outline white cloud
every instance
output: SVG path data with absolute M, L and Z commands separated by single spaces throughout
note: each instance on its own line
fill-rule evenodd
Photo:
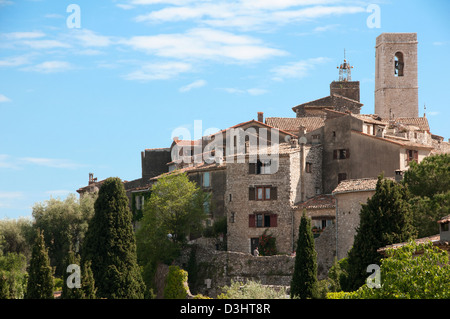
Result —
M 206 81 L 204 80 L 198 80 L 180 88 L 179 91 L 184 93 L 185 92 L 191 91 L 193 89 L 202 87 L 206 85 Z
M 0 60 L 0 67 L 8 67 L 24 65 L 29 63 L 29 56 L 22 55 L 24 56 L 19 56 L 6 58 L 2 60 Z
M 43 73 L 53 73 L 66 71 L 72 69 L 73 67 L 70 63 L 63 61 L 47 61 L 30 67 L 24 68 L 21 70 Z
M 361 13 L 366 11 L 365 7 L 348 5 L 336 6 L 329 5 L 343 1 L 335 0 L 255 0 L 223 1 L 209 1 L 189 3 L 191 1 L 171 1 L 172 6 L 164 7 L 146 14 L 141 14 L 134 19 L 139 22 L 147 22 L 158 23 L 180 21 L 193 20 L 199 23 L 217 27 L 234 28 L 238 28 L 246 30 L 257 29 L 272 29 L 277 26 L 285 25 L 296 22 L 323 18 L 328 16 Z M 158 1 L 158 3 L 170 3 L 167 1 Z M 154 3 L 157 1 L 145 1 Z
M 27 41 L 22 41 L 21 43 L 30 47 L 34 49 L 46 49 L 63 48 L 67 48 L 71 47 L 68 43 L 64 43 L 60 41 L 56 40 L 25 40 Z
M 29 157 L 20 158 L 20 160 L 24 163 L 30 164 L 34 164 L 39 166 L 43 166 L 52 168 L 73 169 L 83 167 L 83 165 L 74 162 L 70 160 L 64 159 L 45 158 Z
M 78 40 L 82 46 L 95 47 L 104 47 L 108 46 L 112 44 L 110 37 L 96 34 L 96 33 L 90 30 L 86 29 L 71 29 L 74 30 L 70 33 L 71 37 L 72 37 Z
M 261 95 L 267 93 L 267 90 L 256 88 L 245 89 L 231 88 L 222 88 L 221 90 L 231 94 L 248 94 L 254 96 Z
M 0 103 L 10 102 L 11 100 L 9 98 L 2 94 L 0 94 Z
M 295 78 L 300 79 L 306 77 L 310 71 L 314 69 L 317 65 L 329 62 L 331 59 L 323 57 L 319 57 L 317 58 L 313 58 L 290 63 L 272 69 L 271 71 L 274 75 L 273 80 L 281 81 L 286 78 Z
M 5 33 L 4 36 L 9 39 L 17 40 L 26 39 L 31 39 L 40 38 L 45 36 L 45 33 L 38 31 L 34 31 L 30 32 L 17 32 Z
M 286 52 L 266 46 L 258 39 L 247 36 L 237 35 L 227 32 L 217 30 L 202 28 L 188 30 L 186 33 L 170 34 L 163 34 L 151 36 L 135 36 L 128 40 L 121 42 L 135 49 L 139 50 L 162 57 L 185 59 L 215 60 L 233 62 L 256 62 L 271 57 L 285 55 Z
M 18 191 L 1 191 L 0 194 L 0 199 L 18 199 L 23 197 L 23 193 Z
M 134 6 L 133 5 L 125 4 L 116 4 L 116 6 L 124 10 L 129 10 L 134 8 Z
M 17 169 L 21 168 L 16 164 L 18 163 L 14 163 L 9 155 L 4 154 L 0 154 L 0 168 L 13 169 Z
M 148 81 L 153 80 L 165 80 L 173 78 L 177 76 L 182 73 L 188 72 L 192 70 L 192 66 L 190 64 L 181 62 L 165 62 L 161 63 L 151 63 L 143 65 L 140 69 L 130 73 L 123 77 L 127 80 Z

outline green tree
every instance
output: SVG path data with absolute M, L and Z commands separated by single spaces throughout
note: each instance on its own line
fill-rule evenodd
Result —
M 316 252 L 315 250 L 314 239 L 311 226 L 310 219 L 306 217 L 305 212 L 304 212 L 301 219 L 299 229 L 296 251 L 295 263 L 293 276 L 291 282 L 291 291 L 290 289 L 291 298 L 300 298 L 304 299 L 311 298 L 318 298 L 318 289 Z
M 27 277 L 26 268 L 27 265 L 25 256 L 21 254 L 10 252 L 4 255 L 3 256 L 0 250 L 0 299 L 23 299 L 25 293 L 26 287 L 26 281 Z
M 449 256 L 447 251 L 439 249 L 430 242 L 423 244 L 418 244 L 412 241 L 402 247 L 386 250 L 386 258 L 382 259 L 380 268 L 381 278 L 381 288 L 371 288 L 367 285 L 364 285 L 354 292 L 346 293 L 329 293 L 326 298 L 335 299 L 450 299 L 450 265 L 448 264 Z
M 403 182 L 408 188 L 412 196 L 410 201 L 413 208 L 414 219 L 414 225 L 418 231 L 418 237 L 426 237 L 439 233 L 437 221 L 442 217 L 450 214 L 450 154 L 436 154 L 438 155 L 428 156 L 419 164 L 414 161 L 410 163 L 410 168 L 405 173 Z
M 81 299 L 83 298 L 83 294 L 82 289 L 74 287 L 73 288 L 69 288 L 67 282 L 68 277 L 73 274 L 66 271 L 64 272 L 63 281 L 63 285 L 61 297 L 63 299 Z M 78 265 L 80 265 L 80 257 L 72 251 L 70 251 L 67 256 L 66 261 L 65 263 L 66 267 L 73 264 Z M 80 282 L 81 280 L 83 278 L 80 278 Z
M 35 221 L 34 227 L 43 230 L 45 235 L 45 243 L 48 248 L 51 264 L 55 269 L 55 275 L 60 277 L 64 276 L 67 265 L 65 264 L 66 256 L 70 250 L 77 250 L 83 240 L 88 227 L 88 224 L 94 213 L 94 203 L 97 196 L 88 194 L 78 199 L 74 194 L 70 194 L 65 200 L 52 198 L 42 203 L 37 203 L 33 206 L 33 210 L 32 214 Z
M 128 201 L 122 181 L 118 178 L 109 178 L 104 181 L 100 189 L 94 206 L 95 212 L 90 222 L 83 245 L 81 255 L 83 264 L 90 260 L 98 298 L 129 299 L 143 298 L 144 287 L 140 269 L 137 263 L 136 252 L 136 244 L 132 226 L 131 213 L 128 207 Z
M 83 264 L 82 269 L 82 276 L 81 287 L 83 295 L 82 296 L 83 299 L 95 299 L 96 297 L 96 293 L 95 282 L 92 271 L 91 266 L 91 261 L 88 260 Z
M 144 279 L 148 288 L 156 288 L 153 283 L 153 279 L 158 263 L 163 263 L 170 264 L 179 253 L 186 240 L 187 235 L 194 233 L 200 233 L 202 227 L 202 223 L 206 217 L 205 208 L 205 202 L 208 202 L 209 198 L 194 182 L 190 182 L 186 174 L 171 174 L 161 178 L 152 186 L 150 199 L 145 202 L 144 214 L 139 228 L 136 235 L 137 239 L 138 253 L 139 262 L 144 268 Z
M 16 253 L 25 256 L 27 261 L 29 261 L 31 257 L 31 253 L 34 239 L 35 235 L 35 229 L 33 229 L 32 219 L 22 218 L 18 219 L 8 219 L 0 220 L 0 235 L 3 239 L 0 249 L 4 254 L 11 253 Z
M 43 232 L 39 230 L 33 248 L 28 273 L 28 279 L 25 299 L 53 299 L 53 271 L 51 267 L 47 249 L 45 245 Z
M 379 264 L 382 256 L 376 251 L 381 247 L 395 243 L 404 242 L 416 236 L 416 231 L 412 224 L 412 213 L 411 208 L 408 202 L 408 191 L 406 187 L 392 180 L 385 179 L 380 175 L 377 182 L 375 194 L 362 206 L 360 217 L 360 223 L 357 228 L 353 248 L 348 252 L 347 278 L 341 282 L 343 291 L 352 291 L 357 289 L 364 284 L 367 275 L 367 267 L 372 264 Z

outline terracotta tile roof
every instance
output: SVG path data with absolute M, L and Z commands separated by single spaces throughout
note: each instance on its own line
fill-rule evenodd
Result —
M 312 131 L 324 126 L 324 118 L 320 117 L 311 117 L 291 118 L 271 117 L 267 117 L 266 120 L 266 124 L 288 132 L 292 132 L 297 135 L 299 130 L 300 125 L 304 126 L 308 132 Z
M 364 122 L 372 124 L 383 125 L 385 126 L 388 125 L 388 121 L 382 119 L 375 115 L 365 114 L 355 114 L 351 113 L 352 116 L 364 121 Z
M 363 104 L 355 100 L 336 94 L 331 94 L 331 95 L 321 98 L 308 102 L 300 104 L 292 108 L 294 112 L 295 112 L 297 108 L 302 107 L 302 106 L 308 108 L 331 108 L 329 107 L 335 104 L 336 104 L 336 100 L 345 100 L 361 107 Z
M 448 215 L 444 217 L 437 222 L 439 223 L 445 223 L 450 222 L 450 215 Z
M 151 178 L 150 181 L 155 181 L 160 178 L 165 176 L 172 175 L 180 174 L 185 172 L 190 173 L 195 172 L 212 170 L 221 169 L 225 169 L 225 164 L 220 164 L 212 163 L 210 164 L 204 163 L 193 166 L 189 166 L 174 170 L 170 172 L 167 172 Z
M 440 234 L 436 234 L 438 235 L 435 235 L 423 238 L 415 239 L 414 241 L 418 244 L 422 244 L 430 242 L 435 246 L 436 246 L 441 249 L 444 250 L 450 251 L 450 242 L 446 240 L 441 240 L 441 238 Z M 376 249 L 378 250 L 376 251 L 384 255 L 387 249 L 395 249 L 400 248 L 409 243 L 407 242 L 403 242 L 401 243 L 397 243 Z
M 360 191 L 368 191 L 375 190 L 378 179 L 376 178 L 364 178 L 362 179 L 354 179 L 344 180 L 340 182 L 338 186 L 334 189 L 332 193 L 334 194 L 339 193 L 353 192 Z
M 408 140 L 401 139 L 397 137 L 388 135 L 385 135 L 385 137 L 380 137 L 369 134 L 356 130 L 351 130 L 352 133 L 356 133 L 365 136 L 387 142 L 399 145 L 399 146 L 415 148 L 430 149 L 430 150 L 434 148 L 433 146 L 415 143 Z
M 248 125 L 250 126 L 253 125 L 263 126 L 263 127 L 271 129 L 272 128 L 277 128 L 279 131 L 280 132 L 284 134 L 293 136 L 293 134 L 289 132 L 283 130 L 279 128 L 271 126 L 265 123 L 254 120 L 251 120 L 249 121 L 237 124 L 228 128 L 221 130 L 208 136 L 205 137 L 211 137 L 218 134 L 223 133 L 224 133 L 229 130 Z
M 419 117 L 415 118 L 396 118 L 392 120 L 396 122 L 405 125 L 409 125 L 418 127 L 420 131 L 430 131 L 430 129 L 428 121 L 426 117 Z M 389 121 L 389 119 L 382 119 L 382 121 L 390 122 Z
M 302 208 L 309 209 L 320 209 L 331 208 L 335 208 L 335 199 L 332 195 L 328 194 L 321 194 L 307 200 L 301 203 L 297 203 L 294 208 L 304 209 Z

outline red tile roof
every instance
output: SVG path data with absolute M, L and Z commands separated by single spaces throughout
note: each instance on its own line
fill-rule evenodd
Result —
M 324 117 L 311 117 L 291 118 L 271 117 L 267 117 L 266 120 L 266 124 L 277 128 L 286 131 L 291 132 L 298 135 L 299 127 L 304 126 L 307 132 L 312 131 L 324 126 Z
M 304 209 L 320 209 L 331 208 L 335 208 L 335 198 L 330 194 L 321 194 L 307 200 L 303 202 L 295 204 L 296 208 Z

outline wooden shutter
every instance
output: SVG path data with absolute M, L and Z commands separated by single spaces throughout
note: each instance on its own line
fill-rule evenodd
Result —
M 338 150 L 334 150 L 333 153 L 333 159 L 337 159 L 338 157 Z
M 253 214 L 249 215 L 249 227 L 256 227 L 256 218 L 254 217 L 257 217 Z
M 413 151 L 414 153 L 414 159 L 416 162 L 417 164 L 418 162 L 418 151 Z
M 270 217 L 270 227 L 277 227 L 277 214 L 271 214 Z
M 256 163 L 249 163 L 249 174 L 256 174 Z
M 277 200 L 277 187 L 271 187 L 271 198 L 269 199 L 273 200 Z
M 255 188 L 253 187 L 249 187 L 249 200 L 255 200 Z

